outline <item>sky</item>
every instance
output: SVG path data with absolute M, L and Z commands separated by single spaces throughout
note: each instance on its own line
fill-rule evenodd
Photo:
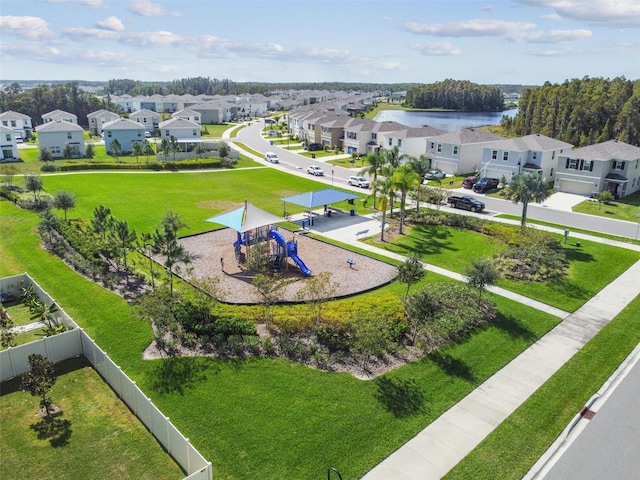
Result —
M 640 0 L 451 0 L 447 1 L 399 0 L 174 0 L 0 0 L 0 84 L 10 80 L 81 80 L 102 81 L 125 78 L 143 81 L 165 81 L 198 76 L 242 82 L 311 82 L 434 83 L 448 78 L 486 84 L 525 84 L 560 83 L 567 79 L 589 77 L 640 79 Z

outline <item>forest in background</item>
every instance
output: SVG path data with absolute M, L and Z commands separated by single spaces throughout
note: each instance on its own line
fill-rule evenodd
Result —
M 570 143 L 578 147 L 602 142 L 615 138 L 633 145 L 640 146 L 640 80 L 631 81 L 621 77 L 610 79 L 584 77 L 580 79 L 567 80 L 561 84 L 546 83 L 542 86 L 525 90 L 519 102 L 519 113 L 513 118 L 503 117 L 502 126 L 509 132 L 517 136 L 538 133 Z
M 471 112 L 492 112 L 504 110 L 504 102 L 500 88 L 459 80 L 447 79 L 441 82 L 416 86 L 408 90 L 405 100 L 405 106 L 421 109 L 444 109 Z

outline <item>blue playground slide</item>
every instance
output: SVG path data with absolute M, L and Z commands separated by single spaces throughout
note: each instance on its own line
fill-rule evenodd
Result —
M 238 239 L 232 243 L 235 250 L 237 250 L 239 249 L 241 245 L 245 243 L 245 234 L 242 234 L 242 237 L 239 233 L 238 235 Z
M 275 230 L 270 230 L 269 236 L 275 240 L 281 247 L 286 248 L 287 255 L 297 264 L 304 276 L 311 276 L 311 271 L 297 255 L 297 244 L 291 241 L 287 243 L 283 235 L 279 232 Z
M 287 255 L 297 264 L 301 271 L 305 276 L 311 276 L 311 271 L 305 264 L 297 255 L 297 244 L 291 241 L 287 243 Z

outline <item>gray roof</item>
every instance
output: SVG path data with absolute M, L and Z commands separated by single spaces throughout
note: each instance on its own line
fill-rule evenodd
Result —
M 521 137 L 507 139 L 499 143 L 493 145 L 494 147 L 510 151 L 549 151 L 559 149 L 569 149 L 573 147 L 573 145 L 559 140 L 536 133 Z
M 43 114 L 42 117 L 43 119 L 47 118 L 51 118 L 54 119 L 59 117 L 76 118 L 77 120 L 77 116 L 75 114 L 60 110 L 61 109 L 56 109 L 56 110 Z
M 605 142 L 576 149 L 566 154 L 567 156 L 598 160 L 613 160 L 613 159 L 630 161 L 640 159 L 640 148 L 623 142 L 618 140 L 613 139 Z
M 168 127 L 175 128 L 196 128 L 200 131 L 201 126 L 198 124 L 192 121 L 180 118 L 173 118 L 159 123 L 159 128 L 170 128 Z
M 372 132 L 380 133 L 383 132 L 392 132 L 401 131 L 410 128 L 406 125 L 404 125 L 397 122 L 391 121 L 385 121 L 381 122 L 376 122 L 376 124 L 372 130 Z
M 119 118 L 119 115 L 113 112 L 109 111 L 105 109 L 100 109 L 98 110 L 87 114 L 87 118 L 96 118 L 100 117 L 111 118 L 115 119 Z
M 152 117 L 156 116 L 159 117 L 160 115 L 159 113 L 152 111 L 148 109 L 143 109 L 135 111 L 130 114 L 129 113 L 129 118 L 136 118 L 142 116 Z
M 129 119 L 125 118 L 120 118 L 115 120 L 105 123 L 102 128 L 104 130 L 144 130 L 144 126 L 139 123 Z
M 426 126 L 420 126 L 422 127 L 407 128 L 406 130 L 398 132 L 397 135 L 398 138 L 422 138 L 433 137 L 441 135 L 447 132 L 445 131 L 434 127 Z
M 24 114 L 10 110 L 0 113 L 0 119 L 4 120 L 17 119 L 30 119 L 32 118 Z
M 84 131 L 82 127 L 76 124 L 60 120 L 55 120 L 36 127 L 36 131 L 39 133 L 44 132 L 61 132 L 78 131 L 82 132 Z
M 447 133 L 431 138 L 430 140 L 444 143 L 458 145 L 491 142 L 505 139 L 505 138 L 483 130 L 474 128 L 470 128 Z

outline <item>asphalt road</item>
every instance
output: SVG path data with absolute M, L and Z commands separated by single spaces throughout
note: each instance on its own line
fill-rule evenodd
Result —
M 283 149 L 270 145 L 268 140 L 262 137 L 261 133 L 264 127 L 264 122 L 252 122 L 250 125 L 240 131 L 237 138 L 233 139 L 246 145 L 259 152 L 273 151 L 279 156 L 280 164 L 272 166 L 287 171 L 305 173 L 308 165 L 318 165 L 324 170 L 326 178 L 330 178 L 335 186 L 347 187 L 348 177 L 355 174 L 353 170 L 337 166 L 329 165 L 317 160 L 309 159 Z M 527 219 L 549 222 L 564 226 L 570 229 L 577 228 L 635 239 L 639 233 L 639 223 L 616 220 L 544 207 L 537 204 L 529 204 Z M 501 213 L 521 216 L 523 205 L 474 193 L 474 196 L 485 203 L 486 207 L 485 211 L 476 215 L 484 217 Z M 450 207 L 443 207 L 445 211 Z

